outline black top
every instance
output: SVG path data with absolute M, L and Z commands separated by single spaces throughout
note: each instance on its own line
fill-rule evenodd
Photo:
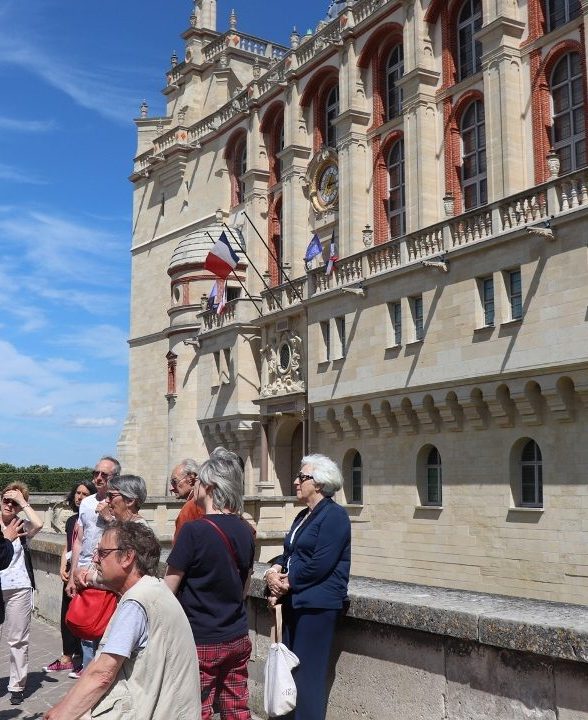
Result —
M 211 644 L 231 641 L 248 634 L 247 616 L 243 598 L 243 588 L 253 564 L 255 547 L 254 535 L 251 527 L 246 521 L 234 514 L 212 514 L 204 516 L 217 525 L 225 533 L 235 552 L 237 565 L 219 533 L 202 519 L 186 523 L 181 529 L 168 559 L 168 566 L 186 573 L 177 594 L 190 623 L 196 644 Z

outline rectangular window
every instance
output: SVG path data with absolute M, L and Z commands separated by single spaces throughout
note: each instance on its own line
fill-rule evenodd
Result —
M 480 282 L 481 297 L 483 313 L 483 320 L 484 326 L 489 327 L 493 326 L 495 321 L 494 289 L 494 282 L 492 277 L 482 278 Z
M 220 351 L 216 351 L 213 353 L 214 363 L 214 377 L 212 378 L 213 386 L 215 385 L 217 386 L 221 384 L 221 355 Z
M 388 310 L 390 318 L 391 335 L 390 344 L 394 346 L 400 346 L 402 341 L 402 323 L 401 302 L 390 302 L 388 305 Z
M 328 361 L 331 359 L 330 342 L 330 324 L 328 320 L 320 322 L 321 331 L 323 339 L 323 361 Z
M 421 341 L 424 336 L 423 309 L 423 303 L 422 296 L 418 296 L 411 299 L 411 306 L 413 318 L 414 330 L 414 335 L 415 341 Z
M 342 316 L 335 318 L 335 325 L 337 333 L 337 357 L 341 358 L 345 357 L 346 351 L 346 335 L 345 316 Z
M 522 296 L 521 273 L 519 269 L 508 273 L 509 285 L 509 298 L 511 314 L 511 320 L 517 320 L 522 318 Z
M 434 505 L 441 505 L 441 485 L 440 478 L 441 470 L 437 467 L 427 467 L 427 504 Z
M 362 471 L 361 467 L 352 467 L 351 488 L 351 502 L 360 504 L 363 502 L 362 491 Z

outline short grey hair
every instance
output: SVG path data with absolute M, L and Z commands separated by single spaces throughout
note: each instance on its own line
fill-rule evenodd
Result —
M 121 473 L 121 465 L 119 461 L 115 458 L 111 456 L 102 456 L 98 462 L 107 461 L 111 462 L 114 466 L 114 472 L 113 479 L 119 477 Z
M 179 463 L 179 467 L 180 467 L 184 475 L 192 475 L 197 476 L 199 473 L 200 467 L 199 463 L 195 460 L 190 458 L 186 458 Z
M 302 458 L 301 466 L 311 466 L 314 483 L 320 491 L 325 497 L 331 497 L 341 488 L 343 483 L 341 471 L 336 463 L 325 455 L 319 454 L 312 454 Z
M 113 521 L 103 534 L 111 532 L 116 533 L 116 543 L 118 547 L 118 557 L 123 552 L 135 551 L 135 566 L 140 576 L 157 576 L 161 550 L 160 544 L 152 530 L 143 524 L 130 521 Z
M 243 498 L 243 474 L 238 464 L 234 460 L 213 455 L 201 465 L 198 478 L 204 487 L 212 487 L 212 495 L 213 507 L 217 510 L 242 514 L 244 509 Z
M 145 502 L 147 495 L 146 483 L 142 477 L 134 475 L 122 475 L 108 482 L 108 486 L 109 490 L 113 490 L 118 492 L 126 498 L 134 501 L 138 510 Z

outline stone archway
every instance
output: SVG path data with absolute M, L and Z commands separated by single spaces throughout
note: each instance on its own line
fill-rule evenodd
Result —
M 300 467 L 300 462 L 303 455 L 303 424 L 297 416 L 283 416 L 280 420 L 276 430 L 274 444 L 272 450 L 275 478 L 275 493 L 290 497 L 295 494 L 293 487 L 293 479 Z

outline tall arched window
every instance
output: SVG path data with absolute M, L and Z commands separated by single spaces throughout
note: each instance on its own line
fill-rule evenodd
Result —
M 387 164 L 389 183 L 388 218 L 391 239 L 402 236 L 405 232 L 405 212 L 406 208 L 405 195 L 404 150 L 404 143 L 402 139 L 398 139 L 392 146 L 388 154 Z
M 538 445 L 534 440 L 529 440 L 522 449 L 521 458 L 521 505 L 526 506 L 541 507 L 543 504 L 542 454 Z
M 336 148 L 337 136 L 336 128 L 334 122 L 339 113 L 339 89 L 338 84 L 331 88 L 326 97 L 324 123 L 324 144 L 330 147 Z
M 581 7 L 580 0 L 546 0 L 546 31 L 550 32 L 568 22 L 572 19 L 580 15 Z
M 432 447 L 428 454 L 425 468 L 426 474 L 426 495 L 424 504 L 431 505 L 442 505 L 442 470 L 441 457 L 436 447 Z
M 466 0 L 463 5 L 458 15 L 457 30 L 458 54 L 458 76 L 460 81 L 480 71 L 481 69 L 481 59 L 482 47 L 480 42 L 474 39 L 474 35 L 482 26 L 482 4 L 481 0 Z
M 283 261 L 284 263 L 283 250 L 282 219 L 282 200 L 279 196 L 270 211 L 269 218 L 270 240 L 269 245 L 272 253 L 268 253 L 268 262 L 270 277 L 270 284 L 273 286 L 283 283 Z
M 484 107 L 482 101 L 476 100 L 469 105 L 463 114 L 461 121 L 462 161 L 461 177 L 464 208 L 468 210 L 485 204 L 487 200 L 486 154 Z
M 363 501 L 362 461 L 361 456 L 359 452 L 356 452 L 353 457 L 350 470 L 350 499 L 351 503 L 362 503 Z
M 390 51 L 386 65 L 386 120 L 390 120 L 400 115 L 402 111 L 402 101 L 403 97 L 402 90 L 397 84 L 404 72 L 403 51 L 403 46 L 399 43 Z
M 558 61 L 553 70 L 550 84 L 552 103 L 552 144 L 560 159 L 560 172 L 564 174 L 586 165 L 586 151 L 583 76 L 580 55 L 574 51 L 566 54 Z
M 236 196 L 237 204 L 243 203 L 245 199 L 245 182 L 243 177 L 247 169 L 247 153 L 246 142 L 244 139 L 238 146 L 235 153 L 235 166 Z

